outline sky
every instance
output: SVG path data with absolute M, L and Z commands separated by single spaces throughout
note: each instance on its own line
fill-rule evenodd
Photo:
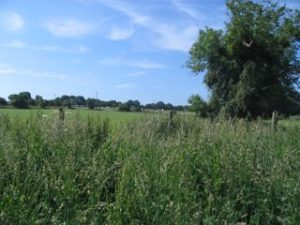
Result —
M 126 101 L 130 99 L 137 99 L 143 104 L 160 101 L 169 102 L 173 104 L 187 104 L 188 97 L 193 94 L 198 94 L 205 99 L 209 98 L 209 93 L 203 82 L 203 74 L 196 76 L 184 65 L 189 58 L 189 49 L 197 39 L 199 30 L 208 27 L 219 29 L 224 28 L 224 23 L 228 18 L 225 6 L 225 0 L 0 0 L 0 96 L 7 98 L 9 94 L 30 91 L 33 97 L 38 94 L 47 99 L 51 99 L 65 94 L 110 100 Z M 300 0 L 285 0 L 279 2 L 287 4 L 291 8 L 300 8 Z

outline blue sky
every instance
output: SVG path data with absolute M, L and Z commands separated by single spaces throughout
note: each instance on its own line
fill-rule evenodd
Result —
M 206 99 L 209 94 L 203 83 L 203 75 L 195 76 L 184 66 L 189 57 L 188 50 L 197 37 L 199 29 L 209 26 L 218 29 L 223 28 L 226 17 L 225 0 L 96 0 L 0 0 L 0 96 L 5 97 L 12 93 L 17 93 L 21 91 L 30 91 L 34 97 L 37 93 L 46 98 L 53 98 L 63 94 L 82 95 L 86 97 L 96 97 L 97 92 L 100 99 L 106 100 L 113 99 L 123 101 L 130 99 L 138 99 L 144 104 L 161 100 L 175 104 L 186 104 L 188 97 L 192 94 L 198 94 Z M 300 3 L 296 0 L 279 1 L 285 3 L 292 8 L 300 8 Z

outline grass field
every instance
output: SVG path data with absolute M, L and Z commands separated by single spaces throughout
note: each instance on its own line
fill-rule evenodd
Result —
M 66 117 L 65 123 L 61 123 L 51 109 L 38 113 L 4 109 L 0 115 L 0 224 L 108 224 L 112 225 L 135 224 L 166 224 L 234 225 L 239 222 L 245 222 L 249 225 L 297 225 L 300 219 L 300 125 L 290 121 L 282 123 L 276 132 L 272 132 L 268 123 L 263 121 L 227 120 L 218 119 L 211 121 L 207 119 L 196 119 L 179 113 L 171 124 L 165 115 L 161 116 L 129 113 L 93 111 L 84 110 Z M 112 132 L 112 121 L 119 121 L 120 125 Z M 94 113 L 101 116 L 86 116 Z M 44 113 L 49 115 L 45 120 Z
M 131 120 L 140 118 L 146 115 L 138 112 L 125 112 L 111 111 L 99 110 L 77 109 L 68 109 L 70 110 L 65 110 L 65 116 L 68 117 L 73 117 L 77 115 L 78 115 L 83 118 L 92 117 L 96 117 L 107 118 L 115 122 L 131 121 Z M 24 109 L 4 108 L 0 109 L 0 113 L 4 113 L 9 115 L 10 116 L 14 116 L 26 118 L 37 113 L 39 113 L 43 115 L 47 115 L 48 117 L 53 118 L 57 116 L 58 109 Z

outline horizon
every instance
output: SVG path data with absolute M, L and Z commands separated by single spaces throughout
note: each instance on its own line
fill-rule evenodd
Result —
M 65 95 L 83 96 L 87 98 L 98 98 L 105 101 L 114 100 L 123 102 L 137 99 L 143 104 L 161 101 L 175 105 L 186 105 L 189 97 L 193 94 L 198 94 L 207 101 L 209 93 L 203 82 L 203 73 L 195 77 L 184 65 L 189 57 L 188 51 L 197 38 L 199 30 L 208 27 L 222 30 L 227 19 L 225 0 L 201 1 L 190 0 L 184 1 L 171 0 L 159 1 L 144 0 L 139 4 L 126 0 L 81 0 L 45 1 L 41 4 L 39 0 L 22 1 L 14 0 L 10 1 L 5 0 L 0 2 L 0 29 L 2 33 L 0 37 L 0 97 L 8 98 L 8 95 L 25 91 L 31 92 L 32 96 L 39 95 L 46 99 L 52 99 Z M 293 0 L 279 1 L 293 9 L 300 9 L 300 2 Z

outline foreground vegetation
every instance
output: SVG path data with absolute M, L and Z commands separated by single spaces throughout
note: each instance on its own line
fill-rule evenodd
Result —
M 253 225 L 277 224 L 294 225 L 300 221 L 300 148 L 300 125 L 280 126 L 277 132 L 271 132 L 268 124 L 261 121 L 249 122 L 242 120 L 226 121 L 218 118 L 214 121 L 188 118 L 178 114 L 171 124 L 163 117 L 149 117 L 125 123 L 112 133 L 110 121 L 94 116 L 83 119 L 77 114 L 67 117 L 63 124 L 55 117 L 44 118 L 40 112 L 25 118 L 13 117 L 0 112 L 0 224 L 181 224 L 234 224 L 241 221 Z

